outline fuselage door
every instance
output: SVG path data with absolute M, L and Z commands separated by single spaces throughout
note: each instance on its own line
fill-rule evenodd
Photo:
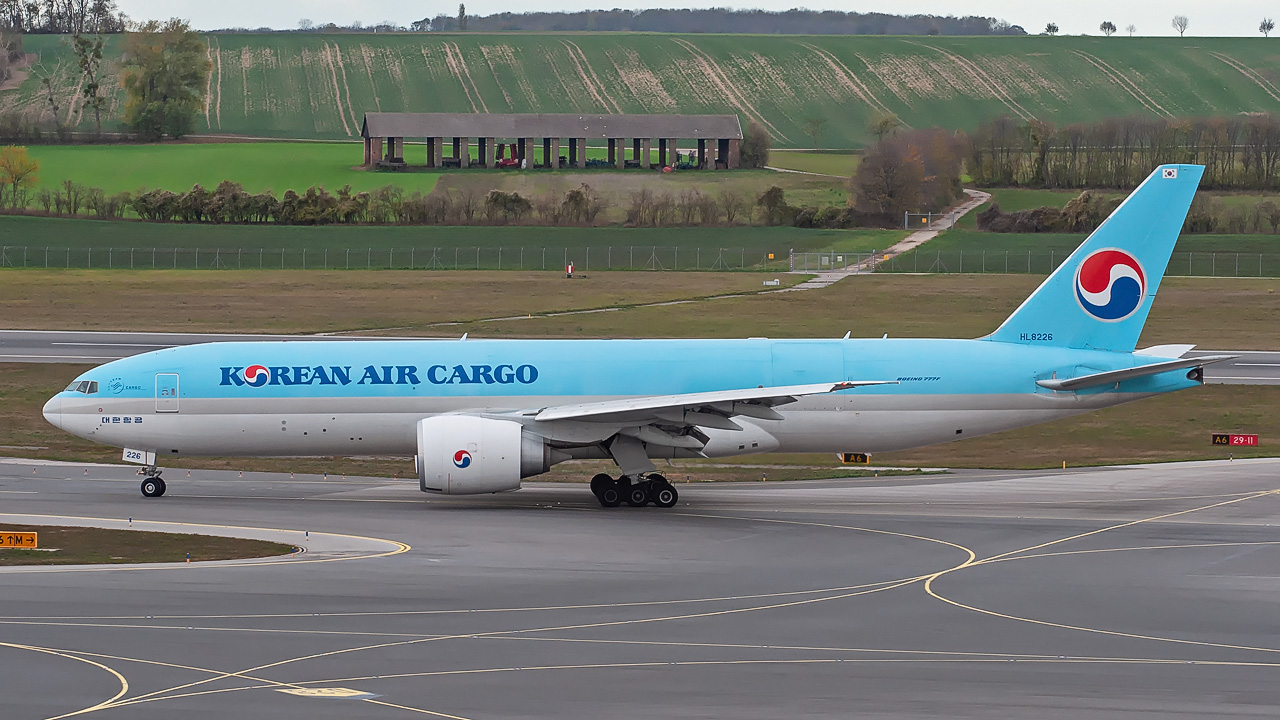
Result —
M 156 413 L 174 413 L 179 412 L 179 375 L 175 373 L 158 373 L 155 377 L 155 389 Z

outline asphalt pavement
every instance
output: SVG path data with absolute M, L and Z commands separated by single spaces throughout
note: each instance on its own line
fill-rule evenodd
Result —
M 164 348 L 210 342 L 251 341 L 299 341 L 332 340 L 334 335 L 260 335 L 112 332 L 0 330 L 0 362 L 75 363 L 96 364 Z M 1217 363 L 1206 368 L 1205 379 L 1207 383 L 1266 385 L 1280 384 L 1280 352 L 1221 350 L 1197 350 L 1187 354 L 1193 356 L 1228 354 L 1240 356 L 1233 360 Z M 359 336 L 346 339 L 376 342 L 399 338 Z
M 1066 718 L 1275 717 L 1280 711 L 1280 536 L 1280 459 L 788 483 L 683 484 L 676 509 L 599 508 L 584 486 L 536 484 L 506 495 L 460 498 L 424 496 L 412 482 L 213 471 L 169 471 L 167 496 L 144 499 L 132 468 L 0 460 L 0 522 L 94 524 L 274 538 L 306 547 L 298 556 L 228 563 L 0 569 L 0 716 L 8 720 L 65 717 L 141 718 L 731 718 Z

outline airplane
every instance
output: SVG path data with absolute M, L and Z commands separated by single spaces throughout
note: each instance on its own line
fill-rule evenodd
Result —
M 237 456 L 413 455 L 423 492 L 458 495 L 509 492 L 560 462 L 572 459 L 613 459 L 619 474 L 596 474 L 589 485 L 601 506 L 675 506 L 679 492 L 656 468 L 654 459 L 728 457 L 771 452 L 881 452 L 941 443 L 1040 423 L 1203 384 L 1203 366 L 1234 356 L 1183 357 L 1191 344 L 1135 349 L 1203 170 L 1202 165 L 1160 165 L 992 334 L 976 339 L 778 339 L 358 340 L 211 343 L 158 350 L 104 364 L 81 375 L 43 407 L 49 423 L 81 437 L 125 449 L 122 459 L 141 465 L 143 496 L 164 495 L 161 460 L 192 455 Z

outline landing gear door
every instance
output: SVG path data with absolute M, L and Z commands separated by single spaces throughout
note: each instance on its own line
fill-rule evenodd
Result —
M 179 413 L 179 375 L 175 373 L 158 373 L 155 377 L 155 396 L 157 413 Z

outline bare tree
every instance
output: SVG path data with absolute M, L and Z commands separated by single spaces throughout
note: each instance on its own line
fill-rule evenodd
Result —
M 72 37 L 72 47 L 81 72 L 81 81 L 80 94 L 84 99 L 85 105 L 91 108 L 94 114 L 96 134 L 101 135 L 102 129 L 101 115 L 107 104 L 107 97 L 102 93 L 103 51 L 105 40 L 104 36 L 100 34 L 90 38 L 77 34 Z
M 314 28 L 314 22 L 310 19 L 306 18 L 302 18 L 297 22 L 298 29 L 305 32 L 310 31 Z
M 1133 36 L 1137 29 L 1135 25 L 1131 23 L 1125 28 L 1131 38 Z
M 1172 27 L 1178 31 L 1181 37 L 1183 36 L 1189 24 L 1189 20 L 1187 16 L 1183 15 L 1175 15 L 1172 19 Z
M 719 197 L 719 203 L 724 212 L 726 224 L 733 225 L 738 216 L 748 208 L 748 201 L 741 193 L 730 190 L 721 190 Z
M 1265 18 L 1260 22 L 1259 31 L 1264 34 L 1264 37 L 1269 37 L 1269 33 L 1275 28 L 1275 23 L 1273 19 L 1269 18 Z
M 820 148 L 820 137 L 823 129 L 827 121 L 823 118 L 811 117 L 804 121 L 805 132 L 811 137 L 815 149 Z
M 1050 22 L 1045 26 L 1044 33 L 1051 36 L 1056 35 L 1059 31 L 1059 26 L 1055 23 Z
M 886 136 L 893 135 L 903 124 L 901 120 L 896 114 L 889 113 L 880 115 L 872 119 L 869 124 L 868 129 L 871 134 L 875 135 L 878 143 L 882 142 Z
M 1116 26 L 1110 21 L 1105 21 L 1100 24 L 1099 29 L 1103 32 L 1105 36 L 1109 37 L 1116 32 Z

